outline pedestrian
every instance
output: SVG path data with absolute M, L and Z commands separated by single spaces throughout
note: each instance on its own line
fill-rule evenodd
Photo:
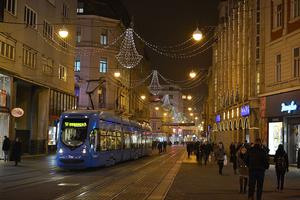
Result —
M 255 185 L 257 189 L 256 194 L 256 200 L 261 200 L 262 196 L 263 187 L 265 172 L 265 170 L 269 168 L 268 156 L 266 151 L 263 149 L 261 141 L 258 137 L 255 141 L 255 142 L 248 152 L 248 153 L 246 161 L 247 166 L 249 169 L 249 183 L 248 198 L 251 200 L 255 199 L 254 198 L 255 189 Z
M 6 136 L 4 136 L 4 140 L 3 142 L 2 149 L 4 153 L 4 162 L 8 162 L 9 160 L 8 155 L 9 157 L 10 142 L 9 138 Z
M 163 152 L 166 152 L 167 146 L 167 141 L 164 141 L 163 144 Z
M 217 161 L 219 168 L 219 174 L 222 175 L 223 173 L 222 171 L 224 166 L 225 152 L 224 146 L 222 142 L 219 142 L 218 147 L 215 151 L 215 158 Z
M 158 146 L 159 154 L 162 153 L 163 143 L 162 142 L 158 142 Z
M 197 162 L 199 162 L 200 150 L 200 142 L 201 141 L 197 140 L 194 145 L 194 150 L 196 157 Z
M 248 179 L 248 169 L 246 164 L 247 154 L 247 149 L 245 145 L 241 145 L 243 146 L 240 146 L 239 151 L 238 149 L 237 163 L 239 175 L 240 193 L 246 193 L 247 189 Z
M 204 159 L 204 164 L 206 165 L 209 158 L 210 153 L 211 151 L 211 147 L 209 143 L 207 142 L 206 141 L 203 147 Z
M 237 152 L 237 145 L 235 143 L 231 143 L 230 148 L 230 161 L 233 165 L 233 170 L 235 175 L 236 174 L 237 166 L 237 154 L 236 156 Z
M 186 145 L 188 156 L 189 159 L 190 157 L 191 153 L 192 155 L 193 148 L 193 144 L 191 142 L 187 142 Z
M 280 144 L 277 149 L 274 158 L 275 168 L 277 179 L 277 191 L 282 191 L 284 187 L 284 183 L 285 173 L 289 171 L 289 165 L 288 156 L 284 149 L 282 144 Z
M 21 145 L 22 145 L 18 137 L 15 140 L 14 145 L 13 143 L 12 155 L 13 159 L 15 162 L 15 166 L 19 165 L 18 164 L 19 161 L 20 163 L 21 159 L 21 153 L 22 153 L 21 149 Z

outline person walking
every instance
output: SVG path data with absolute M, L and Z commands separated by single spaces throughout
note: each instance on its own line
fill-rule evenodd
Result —
M 167 150 L 167 141 L 163 141 L 163 152 L 166 152 Z
M 206 141 L 203 147 L 204 159 L 204 164 L 206 165 L 209 158 L 210 153 L 211 151 L 211 147 L 209 143 L 207 142 Z
M 284 149 L 282 144 L 280 144 L 277 149 L 274 158 L 275 168 L 277 179 L 277 191 L 282 191 L 284 187 L 284 183 L 285 173 L 289 171 L 289 165 L 288 156 Z
M 250 149 L 248 152 L 247 161 L 246 159 L 246 164 L 249 169 L 249 185 L 248 196 L 249 200 L 254 200 L 255 185 L 257 189 L 256 194 L 256 200 L 261 200 L 262 196 L 263 187 L 265 172 L 265 170 L 269 168 L 268 156 L 266 151 L 263 149 L 262 144 L 260 139 L 259 138 L 255 140 L 255 144 Z
M 189 159 L 190 157 L 191 153 L 192 155 L 193 148 L 193 144 L 191 142 L 187 142 L 186 145 L 188 156 Z
M 4 136 L 4 140 L 3 142 L 2 149 L 4 153 L 4 162 L 8 162 L 9 160 L 8 155 L 9 157 L 10 142 L 9 138 L 6 136 Z
M 223 173 L 222 171 L 224 166 L 225 152 L 224 146 L 222 142 L 219 142 L 218 147 L 215 151 L 215 158 L 217 161 L 219 168 L 219 174 L 222 175 Z
M 230 148 L 230 161 L 233 165 L 233 170 L 235 175 L 236 174 L 237 166 L 237 154 L 236 156 L 237 152 L 237 145 L 235 143 L 231 143 Z
M 158 143 L 157 147 L 158 145 L 159 154 L 162 153 L 163 149 L 163 143 L 162 142 L 158 142 Z
M 17 163 L 21 161 L 21 155 L 22 151 L 21 150 L 22 146 L 21 148 L 22 145 L 18 137 L 15 140 L 14 145 L 13 143 L 12 155 L 13 159 L 15 162 L 15 166 L 16 166 L 19 164 Z
M 247 149 L 245 145 L 241 145 L 238 151 L 237 162 L 239 176 L 240 192 L 241 193 L 246 193 L 247 189 L 248 179 L 248 169 L 246 164 L 247 154 Z

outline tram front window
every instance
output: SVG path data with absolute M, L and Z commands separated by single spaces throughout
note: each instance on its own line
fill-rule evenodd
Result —
M 64 119 L 62 126 L 62 130 L 61 139 L 64 144 L 71 147 L 76 147 L 82 145 L 87 136 L 88 120 L 89 119 Z

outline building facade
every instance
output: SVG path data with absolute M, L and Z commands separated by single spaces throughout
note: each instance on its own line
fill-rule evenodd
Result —
M 208 126 L 212 127 L 211 139 L 217 142 L 223 141 L 226 147 L 232 142 L 245 142 L 243 141 L 253 142 L 255 138 L 260 137 L 259 103 L 260 103 L 258 96 L 261 92 L 261 75 L 263 59 L 263 43 L 264 39 L 263 34 L 263 18 L 262 5 L 264 1 L 256 0 L 222 0 L 219 6 L 219 22 L 216 28 L 216 41 L 213 47 L 213 65 L 211 70 L 208 103 L 213 105 L 206 108 L 207 114 Z
M 270 154 L 274 154 L 279 144 L 284 144 L 285 149 L 288 153 L 290 162 L 295 163 L 299 156 L 300 138 L 300 114 L 299 110 L 300 98 L 300 1 L 296 0 L 270 0 L 265 2 L 265 40 L 265 64 L 263 72 L 265 76 L 264 81 L 263 93 L 260 95 L 261 99 L 261 116 L 263 120 L 263 124 L 262 128 L 264 139 L 268 144 L 270 150 Z
M 85 1 L 79 1 L 77 11 L 78 16 L 77 31 L 77 36 L 75 68 L 75 78 L 76 82 L 75 91 L 78 102 L 78 107 L 84 109 L 100 109 L 112 112 L 126 118 L 142 121 L 147 121 L 149 117 L 149 111 L 147 107 L 148 98 L 143 100 L 140 96 L 144 95 L 148 96 L 145 84 L 138 82 L 150 73 L 150 66 L 147 59 L 143 59 L 139 65 L 132 69 L 127 69 L 121 66 L 115 57 L 119 52 L 120 43 L 123 38 L 121 37 L 130 21 L 126 9 L 121 4 L 116 1 L 108 1 L 102 0 L 101 3 L 87 0 Z M 118 9 L 111 9 L 112 6 Z
M 68 29 L 70 36 L 75 35 L 75 26 L 71 25 L 76 17 L 77 0 L 65 0 L 61 1 L 47 0 L 40 1 L 26 0 L 4 0 L 4 23 L 0 23 L 0 91 L 1 95 L 0 106 L 0 142 L 6 134 L 12 141 L 17 137 L 21 138 L 24 153 L 45 153 L 48 149 L 48 145 L 55 145 L 56 139 L 56 130 L 54 122 L 58 117 L 62 111 L 71 108 L 75 106 L 74 89 L 74 74 L 73 69 L 75 42 L 71 37 L 64 39 L 60 38 L 57 31 L 64 26 Z M 16 110 L 25 112 L 21 117 L 14 117 L 10 113 L 15 108 L 22 108 Z

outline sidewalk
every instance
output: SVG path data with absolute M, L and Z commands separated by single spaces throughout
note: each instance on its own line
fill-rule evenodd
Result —
M 183 161 L 180 169 L 165 199 L 168 200 L 195 200 L 199 199 L 204 200 L 247 200 L 247 194 L 239 194 L 239 179 L 238 175 L 234 175 L 231 163 L 228 166 L 224 167 L 224 175 L 222 176 L 218 175 L 218 171 L 217 164 L 213 164 L 211 163 L 206 166 L 200 165 L 196 162 L 195 156 L 193 156 L 189 159 L 186 157 Z M 282 192 L 275 192 L 276 184 L 276 178 L 274 170 L 274 166 L 271 166 L 269 170 L 267 170 L 265 178 L 263 198 L 265 200 L 277 200 L 281 199 L 298 200 L 300 199 L 300 170 L 290 166 L 290 172 L 287 174 L 286 179 L 285 190 Z

